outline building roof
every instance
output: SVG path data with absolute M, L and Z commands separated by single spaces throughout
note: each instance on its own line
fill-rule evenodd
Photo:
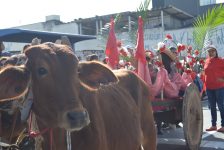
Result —
M 159 8 L 148 10 L 148 18 L 161 17 L 161 11 L 165 12 L 164 13 L 164 15 L 169 15 L 182 21 L 184 21 L 189 20 L 195 18 L 192 15 L 182 10 L 175 7 L 175 6 L 170 5 L 168 6 Z M 75 19 L 74 21 L 77 23 L 82 23 L 82 28 L 86 30 L 93 30 L 96 25 L 96 21 L 98 20 L 102 21 L 103 26 L 104 25 L 108 23 L 113 16 L 114 19 L 117 14 L 107 14 L 109 15 L 97 16 L 89 18 L 83 18 Z M 128 21 L 128 16 L 130 16 L 132 20 L 138 20 L 138 12 L 134 11 L 128 11 L 126 12 L 120 12 L 121 16 L 118 22 L 117 21 L 117 26 L 121 25 L 120 29 L 126 25 L 127 25 Z
M 37 38 L 41 39 L 41 42 L 54 42 L 58 39 L 61 39 L 62 36 L 66 36 L 69 38 L 70 42 L 74 44 L 74 43 L 85 40 L 96 39 L 96 37 L 95 36 L 83 35 L 74 34 L 64 33 L 55 32 L 39 31 L 30 30 L 20 29 L 8 28 L 10 29 L 0 29 L 0 41 L 7 42 L 14 42 L 25 43 L 29 43 L 33 40 L 31 39 Z
M 162 11 L 170 15 L 182 20 L 189 19 L 191 19 L 195 17 L 190 14 L 171 5 L 169 5 L 169 6 L 161 8 L 151 9 L 149 12 L 149 17 L 155 17 L 160 16 L 161 12 Z

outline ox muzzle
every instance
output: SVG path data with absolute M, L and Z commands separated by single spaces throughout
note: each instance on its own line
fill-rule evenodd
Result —
M 87 110 L 83 109 L 85 110 L 79 111 L 70 111 L 65 114 L 65 116 L 69 126 L 67 129 L 67 130 L 72 131 L 78 131 L 80 130 L 89 124 L 90 122 L 89 114 L 88 114 Z

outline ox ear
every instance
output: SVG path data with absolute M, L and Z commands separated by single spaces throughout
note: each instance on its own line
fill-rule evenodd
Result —
M 90 61 L 88 62 L 80 62 L 79 65 L 78 69 L 79 75 L 80 80 L 86 84 L 91 87 L 96 88 L 103 84 L 104 85 L 111 84 L 109 83 L 114 83 L 118 82 L 118 79 L 112 71 L 111 69 L 110 69 L 105 65 L 97 61 Z

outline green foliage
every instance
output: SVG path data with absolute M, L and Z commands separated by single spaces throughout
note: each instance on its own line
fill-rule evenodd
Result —
M 204 43 L 207 43 L 209 39 L 210 36 L 211 38 L 212 31 L 218 26 L 224 23 L 224 8 L 222 4 L 220 5 L 215 7 L 210 10 L 210 9 L 202 16 L 197 17 L 195 21 L 193 23 L 194 28 L 193 32 L 194 44 L 196 47 L 200 52 L 200 55 L 202 52 L 202 48 L 203 50 Z
M 149 14 L 148 9 L 149 5 L 151 1 L 152 0 L 145 0 L 143 4 L 142 1 L 137 9 L 137 19 L 140 15 L 141 16 L 145 24 L 146 21 L 147 23 L 148 16 L 148 12 Z M 131 40 L 131 43 L 134 43 L 135 46 L 136 44 L 137 35 L 138 23 L 137 23 L 133 25 L 132 28 L 131 32 L 129 32 L 129 36 Z
M 142 17 L 142 18 L 144 22 L 147 21 L 148 16 L 147 18 L 148 14 L 148 8 L 151 1 L 152 0 L 145 0 L 144 3 L 141 2 L 139 7 L 137 9 L 137 15 Z
M 114 19 L 115 24 L 120 21 L 120 20 L 122 17 L 122 15 L 121 14 L 117 14 Z

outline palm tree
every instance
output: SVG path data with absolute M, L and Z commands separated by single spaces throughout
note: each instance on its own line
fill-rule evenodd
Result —
M 143 4 L 142 1 L 140 5 L 137 9 L 137 15 L 142 17 L 142 18 L 144 22 L 147 21 L 148 17 L 148 8 L 151 1 L 152 0 L 145 0 Z
M 147 23 L 148 17 L 148 11 L 149 5 L 151 1 L 152 0 L 145 0 L 143 4 L 142 1 L 137 9 L 137 19 L 139 15 L 140 16 L 141 16 L 145 24 L 146 21 Z M 138 27 L 138 23 L 136 21 L 135 25 L 134 23 L 132 29 L 129 33 L 129 34 L 131 42 L 132 43 L 135 45 L 136 45 L 137 31 Z M 138 21 L 138 20 L 139 19 L 135 20 Z
M 222 4 L 220 5 L 215 7 L 210 10 L 210 9 L 202 16 L 197 17 L 195 21 L 193 23 L 194 28 L 193 31 L 193 36 L 195 48 L 199 50 L 200 52 L 200 57 L 203 52 L 204 52 L 203 49 L 210 41 L 209 37 L 211 37 L 213 32 L 216 27 L 224 23 L 224 8 Z

